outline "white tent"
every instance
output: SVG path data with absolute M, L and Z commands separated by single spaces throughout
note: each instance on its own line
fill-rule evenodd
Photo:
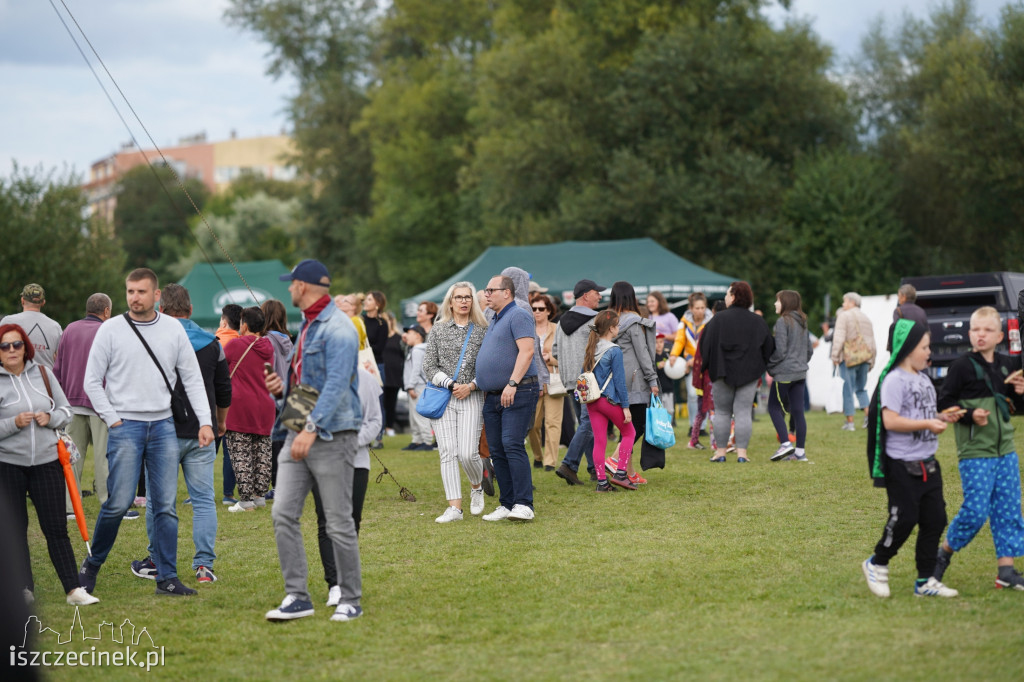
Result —
M 868 376 L 867 389 L 869 396 L 873 393 L 880 374 L 889 358 L 889 352 L 885 350 L 887 343 L 887 338 L 897 304 L 896 294 L 881 296 L 863 296 L 861 310 L 868 316 L 872 323 L 877 351 L 875 363 Z M 811 359 L 806 383 L 811 399 L 812 409 L 823 409 L 828 392 L 830 380 L 833 370 L 831 359 L 831 343 L 821 342 L 815 350 Z

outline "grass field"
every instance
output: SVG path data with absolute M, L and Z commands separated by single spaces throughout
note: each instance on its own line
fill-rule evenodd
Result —
M 435 453 L 399 453 L 408 437 L 393 437 L 380 455 L 399 481 L 417 495 L 414 503 L 402 501 L 392 480 L 373 482 L 381 467 L 374 460 L 361 534 L 365 617 L 350 623 L 332 623 L 316 547 L 311 500 L 304 521 L 316 617 L 284 624 L 267 623 L 262 615 L 284 597 L 269 511 L 232 515 L 220 504 L 216 570 L 220 580 L 192 598 L 155 597 L 152 583 L 132 576 L 128 563 L 147 554 L 144 520 L 126 522 L 95 589 L 101 604 L 80 609 L 87 630 L 104 621 L 143 625 L 165 652 L 164 666 L 147 674 L 160 679 L 487 679 L 954 680 L 1024 679 L 1024 593 L 994 590 L 995 562 L 988 528 L 954 562 L 945 579 L 962 594 L 953 600 L 914 598 L 913 538 L 891 565 L 892 598 L 883 601 L 868 593 L 858 564 L 870 553 L 884 525 L 885 491 L 873 488 L 865 475 L 865 431 L 840 432 L 840 417 L 809 414 L 808 464 L 767 461 L 776 441 L 766 415 L 758 419 L 748 465 L 708 463 L 708 454 L 677 447 L 669 451 L 667 469 L 646 472 L 650 484 L 637 491 L 597 496 L 590 487 L 569 487 L 551 473 L 534 472 L 536 520 L 530 524 L 487 523 L 475 517 L 443 526 L 432 521 L 445 506 Z M 37 586 L 37 611 L 43 624 L 67 632 L 74 611 L 65 602 L 34 520 L 30 541 Z M 962 501 L 951 434 L 940 439 L 950 518 Z M 191 571 L 191 507 L 180 504 L 179 570 L 186 584 L 196 586 Z M 54 679 L 122 679 L 147 673 L 107 667 L 50 670 Z M 85 512 L 94 521 L 99 503 L 89 496 Z M 71 537 L 80 561 L 84 548 L 75 531 Z M 67 648 L 88 649 L 78 640 Z

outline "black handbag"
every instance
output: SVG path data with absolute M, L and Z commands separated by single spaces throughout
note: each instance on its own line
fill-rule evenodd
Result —
M 177 424 L 183 424 L 188 423 L 192 415 L 191 408 L 186 397 L 183 393 L 179 393 L 172 388 L 160 364 L 152 350 L 132 321 L 128 312 L 123 314 L 129 326 L 133 330 L 140 340 L 153 361 L 156 365 L 166 385 L 171 397 L 170 403 L 173 419 Z M 180 378 L 176 373 L 176 384 L 180 384 Z

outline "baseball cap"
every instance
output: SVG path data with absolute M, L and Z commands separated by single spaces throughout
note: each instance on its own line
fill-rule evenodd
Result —
M 666 338 L 668 336 L 664 333 L 657 333 L 656 335 L 656 339 Z
M 576 284 L 573 291 L 574 298 L 578 298 L 587 293 L 588 291 L 593 290 L 600 292 L 607 288 L 597 284 L 592 280 L 587 279 L 583 279 Z
M 408 327 L 404 327 L 404 331 L 414 331 L 418 333 L 425 341 L 427 333 L 420 324 L 415 324 Z
M 306 259 L 297 264 L 290 273 L 278 276 L 280 281 L 289 281 L 296 280 L 312 284 L 324 286 L 329 286 L 331 282 L 327 268 L 320 261 L 313 259 Z
M 528 293 L 546 293 L 549 289 L 546 287 L 542 287 L 536 282 L 531 280 L 529 283 L 529 288 Z
M 45 298 L 45 293 L 43 288 L 41 285 L 34 283 L 30 283 L 25 285 L 22 291 L 21 296 L 25 301 L 36 304 L 44 303 Z

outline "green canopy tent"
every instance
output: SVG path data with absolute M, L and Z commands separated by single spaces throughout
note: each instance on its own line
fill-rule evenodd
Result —
M 632 283 L 642 303 L 649 291 L 661 291 L 671 303 L 682 301 L 692 292 L 700 291 L 712 298 L 722 298 L 734 278 L 701 267 L 677 255 L 648 238 L 622 240 L 581 242 L 574 241 L 528 246 L 500 246 L 488 248 L 475 260 L 443 282 L 417 295 L 401 301 L 404 319 L 414 318 L 418 303 L 425 300 L 440 303 L 451 284 L 457 281 L 470 281 L 479 289 L 486 285 L 490 278 L 510 266 L 520 267 L 531 274 L 532 279 L 568 305 L 573 303 L 573 286 L 581 279 L 590 279 L 608 288 L 616 281 L 623 280 Z
M 291 270 L 278 259 L 237 263 L 238 270 L 252 289 L 251 294 L 230 263 L 199 263 L 178 283 L 189 290 L 193 308 L 192 320 L 202 327 L 211 330 L 218 328 L 223 307 L 228 304 L 233 303 L 246 307 L 257 305 L 268 299 L 277 299 L 284 303 L 289 316 L 289 329 L 297 330 L 301 322 L 298 311 L 292 306 L 287 282 L 279 281 L 279 276 Z

